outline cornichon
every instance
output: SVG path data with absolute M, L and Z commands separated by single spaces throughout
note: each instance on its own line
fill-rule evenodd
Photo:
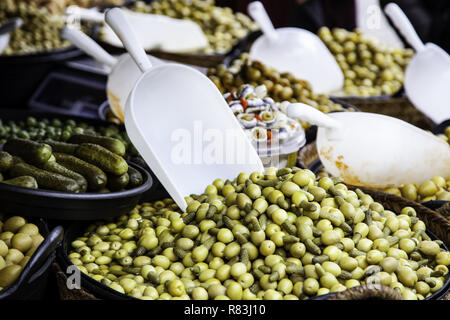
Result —
M 143 178 L 141 173 L 136 169 L 131 166 L 128 167 L 129 182 L 127 188 L 129 189 L 134 188 L 143 184 Z
M 38 184 L 35 178 L 31 176 L 18 176 L 18 177 L 11 179 L 3 181 L 3 183 L 14 185 L 26 188 L 34 189 L 38 189 Z
M 119 140 L 114 138 L 102 136 L 98 136 L 82 134 L 74 134 L 68 141 L 68 142 L 76 144 L 89 143 L 99 145 L 120 156 L 124 156 L 126 151 L 125 145 Z
M 3 172 L 8 170 L 12 167 L 13 163 L 13 157 L 8 153 L 3 151 L 1 152 L 0 153 L 0 172 Z
M 70 143 L 57 141 L 49 140 L 45 140 L 45 143 L 51 146 L 53 151 L 54 152 L 63 153 L 73 155 L 78 145 Z
M 17 138 L 13 138 L 8 140 L 4 145 L 3 149 L 12 155 L 17 156 L 33 164 L 42 164 L 48 161 L 52 154 L 52 147 L 46 144 L 24 139 Z
M 79 158 L 97 166 L 106 172 L 115 175 L 120 175 L 125 174 L 128 170 L 128 165 L 126 161 L 120 156 L 99 145 L 88 143 L 82 143 L 76 150 L 75 154 Z
M 59 191 L 68 192 L 78 193 L 80 190 L 78 183 L 74 180 L 66 177 L 62 175 L 55 173 L 46 171 L 25 163 L 19 163 L 14 165 L 10 171 L 10 175 L 13 177 L 17 177 L 26 175 L 31 176 L 35 178 L 40 188 Z
M 86 179 L 88 183 L 88 189 L 94 191 L 99 190 L 106 186 L 107 181 L 107 177 L 105 173 L 99 168 L 87 162 L 70 155 L 59 153 L 54 153 L 54 155 L 58 163 L 59 163 L 68 169 L 82 175 Z
M 130 180 L 128 173 L 126 173 L 120 176 L 108 175 L 107 180 L 107 188 L 112 191 L 118 191 L 122 189 L 126 188 Z
M 49 161 L 47 162 L 41 166 L 41 168 L 47 171 L 59 174 L 74 180 L 77 182 L 80 187 L 80 192 L 85 192 L 87 189 L 88 185 L 87 181 L 82 175 L 67 168 L 60 164 L 55 161 Z

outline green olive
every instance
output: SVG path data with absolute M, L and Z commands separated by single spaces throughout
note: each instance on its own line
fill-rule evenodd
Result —
M 6 220 L 3 225 L 3 231 L 9 231 L 15 233 L 22 227 L 25 226 L 26 222 L 27 221 L 23 218 L 18 216 L 14 216 Z
M 419 193 L 421 197 L 426 197 L 434 195 L 438 191 L 438 187 L 436 185 L 433 181 L 427 181 L 420 185 L 418 192 Z
M 397 270 L 397 275 L 400 282 L 404 285 L 408 287 L 414 287 L 415 284 L 418 280 L 417 274 L 414 271 L 407 267 L 405 267 L 400 266 Z
M 21 227 L 18 232 L 22 233 L 27 234 L 30 236 L 35 236 L 39 234 L 39 230 L 37 226 L 36 225 L 29 223 L 27 223 Z
M 260 252 L 263 256 L 267 256 L 272 255 L 275 251 L 275 249 L 276 247 L 274 242 L 270 240 L 265 240 L 261 243 L 260 248 Z
M 6 267 L 0 270 L 0 287 L 4 288 L 10 285 L 18 279 L 23 268 L 19 265 L 15 264 Z
M 382 252 L 377 250 L 371 250 L 367 252 L 366 259 L 368 264 L 379 264 L 383 259 L 384 258 Z
M 440 265 L 449 266 L 450 264 L 450 253 L 445 251 L 440 251 L 442 252 L 437 253 L 436 258 L 436 263 L 438 263 Z
M 427 255 L 434 256 L 438 254 L 440 250 L 440 249 L 439 245 L 436 242 L 432 241 L 428 241 L 426 240 L 419 243 L 418 247 L 421 252 Z
M 319 289 L 319 284 L 317 280 L 312 278 L 309 278 L 305 280 L 303 286 L 303 292 L 304 292 L 309 295 L 314 295 Z
M 6 243 L 2 240 L 0 240 L 0 255 L 1 257 L 5 257 L 7 255 L 8 251 L 8 247 Z
M 12 248 L 13 249 L 10 249 L 5 257 L 5 261 L 8 263 L 9 262 L 15 264 L 19 264 L 20 261 L 24 258 L 24 254 L 20 251 L 16 249 Z
M 230 230 L 226 228 L 221 228 L 218 233 L 217 235 L 217 239 L 222 242 L 226 244 L 227 244 L 233 241 L 234 240 L 234 236 L 231 230 Z
M 242 293 L 243 291 L 241 286 L 238 282 L 232 281 L 228 286 L 226 290 L 226 295 L 232 300 L 241 300 L 242 298 Z
M 296 173 L 295 174 L 293 178 L 293 182 L 294 182 L 301 187 L 304 187 L 310 184 L 311 182 L 311 178 L 309 174 L 305 171 L 303 170 Z
M 195 300 L 208 300 L 209 296 L 207 290 L 201 287 L 197 287 L 193 289 L 192 294 L 192 298 Z
M 333 245 L 339 242 L 341 238 L 340 234 L 337 231 L 333 230 L 327 230 L 323 232 L 321 236 L 321 242 L 325 245 Z
M 354 270 L 358 265 L 358 261 L 354 258 L 348 256 L 340 259 L 339 264 L 341 268 L 345 270 L 350 272 Z
M 300 187 L 296 184 L 292 182 L 288 181 L 285 181 L 281 186 L 281 190 L 284 194 L 285 196 L 290 197 L 296 192 L 300 191 Z

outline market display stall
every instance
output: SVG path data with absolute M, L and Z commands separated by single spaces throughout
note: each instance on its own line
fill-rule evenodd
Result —
M 321 91 L 313 83 L 327 74 L 310 75 L 304 60 L 289 71 L 257 60 L 252 45 L 285 31 L 259 26 L 248 15 L 217 6 L 211 0 L 133 1 L 65 1 L 57 4 L 8 0 L 0 3 L 0 25 L 13 17 L 24 19 L 11 34 L 0 58 L 0 90 L 8 93 L 0 104 L 0 299 L 43 299 L 52 274 L 59 298 L 70 300 L 356 300 L 360 299 L 425 300 L 450 299 L 450 107 L 427 113 L 426 103 L 416 107 L 403 88 L 409 64 L 419 54 L 412 49 L 392 48 L 356 30 L 321 27 L 314 39 L 342 71 L 343 83 L 339 90 Z M 70 63 L 89 60 L 78 47 L 95 57 L 104 69 L 92 68 L 83 76 L 103 79 L 103 103 L 92 118 L 61 113 L 30 110 L 26 105 L 45 75 L 63 65 L 70 75 Z M 130 15 L 138 13 L 157 20 L 160 16 L 192 22 L 208 41 L 202 50 L 173 52 L 157 46 L 142 49 L 144 32 Z M 68 279 L 74 271 L 79 273 L 81 288 L 68 288 Z M 312 48 L 306 37 L 295 47 L 299 56 Z M 70 87 L 51 91 L 62 102 Z M 120 41 L 113 46 L 106 36 L 106 27 Z M 77 19 L 75 5 L 85 8 L 83 19 Z M 436 113 L 447 121 L 435 123 Z M 97 21 L 83 21 L 90 14 Z M 227 140 L 230 132 L 237 141 Z M 82 96 L 90 100 L 88 89 Z

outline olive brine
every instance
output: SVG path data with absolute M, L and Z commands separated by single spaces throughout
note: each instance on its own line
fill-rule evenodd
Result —
M 429 238 L 424 222 L 420 220 L 412 207 L 403 207 L 399 213 L 389 210 L 359 189 L 351 190 L 337 179 L 326 177 L 319 179 L 310 171 L 297 168 L 269 169 L 264 174 L 257 172 L 239 174 L 233 181 L 218 179 L 207 186 L 203 194 L 186 197 L 187 210 L 183 213 L 171 199 L 140 204 L 128 214 L 110 221 L 94 223 L 72 242 L 69 258 L 85 274 L 119 292 L 139 299 L 189 299 L 202 300 L 305 299 L 369 283 L 381 283 L 398 291 L 404 299 L 424 299 L 443 287 L 448 277 L 450 253 L 441 247 L 443 242 Z

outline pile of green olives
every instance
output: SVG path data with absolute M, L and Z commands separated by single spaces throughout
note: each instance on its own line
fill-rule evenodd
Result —
M 391 187 L 380 189 L 379 190 L 387 193 L 396 195 L 405 198 L 409 200 L 419 202 L 436 201 L 450 201 L 450 176 L 446 179 L 440 176 L 436 176 L 420 184 L 412 183 L 407 184 L 396 187 Z M 330 176 L 327 171 L 322 167 L 317 174 L 320 177 L 328 177 Z
M 276 102 L 288 101 L 293 103 L 298 102 L 305 103 L 325 113 L 333 111 L 343 111 L 342 105 L 334 102 L 325 94 L 317 94 L 313 92 L 310 83 L 304 80 L 298 79 L 292 74 L 288 72 L 281 73 L 270 67 L 258 61 L 251 60 L 248 53 L 242 53 L 238 59 L 234 59 L 229 68 L 222 64 L 208 70 L 208 77 L 212 80 L 222 93 L 229 92 L 236 90 L 247 83 L 255 87 L 264 84 L 267 89 L 268 95 Z
M 52 14 L 48 11 L 46 7 L 38 7 L 34 2 L 24 1 L 4 0 L 0 2 L 0 25 L 10 18 L 19 17 L 23 20 L 23 25 L 11 33 L 9 44 L 4 50 L 2 54 L 7 55 L 27 54 L 42 51 L 46 51 L 69 46 L 69 42 L 60 38 L 60 32 L 65 24 L 64 19 L 62 15 Z
M 190 20 L 199 24 L 206 36 L 209 42 L 209 46 L 201 51 L 208 54 L 217 53 L 227 53 L 233 46 L 238 41 L 246 36 L 252 31 L 259 29 L 258 25 L 246 15 L 239 12 L 235 13 L 229 8 L 224 8 L 215 6 L 215 0 L 162 0 L 154 1 L 148 5 L 142 1 L 138 1 L 130 8 L 135 11 L 154 14 L 165 15 L 173 18 Z
M 366 96 L 391 95 L 397 92 L 401 88 L 404 78 L 404 72 L 406 67 L 414 53 L 412 49 L 392 48 L 380 43 L 374 39 L 365 36 L 360 29 L 349 31 L 339 28 L 330 29 L 326 27 L 321 27 L 318 32 L 318 35 L 334 56 L 344 74 L 344 90 L 339 94 L 354 96 Z
M 39 246 L 44 240 L 39 231 L 39 228 L 35 224 L 27 222 L 23 217 L 15 216 L 9 218 L 5 218 L 0 213 L 0 291 L 10 285 L 18 279 L 23 269 Z
M 450 176 L 446 179 L 440 176 L 436 176 L 431 179 L 420 184 L 408 184 L 398 187 L 394 187 L 388 188 L 383 190 L 384 192 L 394 194 L 405 198 L 409 200 L 421 202 L 434 201 L 432 200 L 450 201 Z
M 81 271 L 110 288 L 139 299 L 248 300 L 292 300 L 305 299 L 369 283 L 380 283 L 395 289 L 406 299 L 424 299 L 443 287 L 448 276 L 450 253 L 441 248 L 442 241 L 430 239 L 426 232 L 426 227 L 412 207 L 405 207 L 398 213 L 386 209 L 369 195 L 358 189 L 351 190 L 337 178 L 318 178 L 310 171 L 294 167 L 281 169 L 269 168 L 265 172 L 241 173 L 233 180 L 217 179 L 207 186 L 201 195 L 191 195 L 185 198 L 187 205 L 185 213 L 170 199 L 140 204 L 129 213 L 113 220 L 91 224 L 83 234 L 72 242 L 69 258 Z

